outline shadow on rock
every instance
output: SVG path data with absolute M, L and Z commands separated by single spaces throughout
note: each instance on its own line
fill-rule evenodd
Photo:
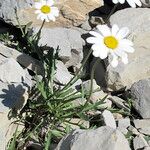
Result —
M 15 84 L 10 84 L 12 85 L 8 85 L 8 89 L 4 89 L 2 90 L 3 94 L 0 94 L 0 99 L 3 99 L 2 102 L 3 105 L 10 108 L 11 109 L 13 109 L 18 110 L 22 108 L 25 102 L 24 93 L 25 95 L 26 89 L 22 86 L 24 85 L 18 84 L 20 85 L 15 86 Z

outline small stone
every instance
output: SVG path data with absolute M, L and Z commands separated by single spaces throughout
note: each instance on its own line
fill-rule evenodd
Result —
M 113 115 L 115 119 L 116 120 L 123 119 L 123 116 L 121 114 L 117 113 L 113 113 Z
M 105 93 L 101 90 L 99 89 L 101 89 L 100 86 L 99 87 L 94 79 L 93 80 L 93 87 L 92 91 L 94 91 L 91 93 L 91 97 L 90 98 L 91 102 L 95 103 L 96 102 L 99 100 L 101 100 L 105 97 L 107 97 L 107 94 Z M 84 81 L 83 84 L 83 88 L 88 92 L 90 92 L 91 88 L 91 80 L 86 80 L 88 81 Z M 95 91 L 98 90 L 100 91 L 94 92 Z
M 136 128 L 138 129 L 143 128 L 150 127 L 150 119 L 136 119 L 133 121 Z
M 139 120 L 141 119 L 136 119 L 135 121 L 134 119 L 134 124 L 136 128 L 137 128 L 139 132 L 144 134 L 150 136 L 150 119 L 143 119 Z
M 6 58 L 2 63 L 1 61 L 0 68 L 0 79 L 2 82 L 11 83 L 17 83 L 22 82 L 25 78 L 25 73 L 24 69 L 20 66 L 18 62 L 12 58 Z
M 104 113 L 103 111 L 102 116 L 104 120 L 105 125 L 110 127 L 116 129 L 116 123 L 113 115 L 110 111 L 106 110 L 104 110 Z
M 118 120 L 118 127 L 122 128 L 126 128 L 125 129 L 129 127 L 130 125 L 130 119 L 129 118 L 126 118 Z
M 149 119 L 150 117 L 150 91 L 149 93 L 150 89 L 150 78 L 148 79 L 144 79 L 137 82 L 132 85 L 131 89 L 131 93 L 133 101 L 133 106 L 142 117 L 142 118 L 146 118 Z M 149 122 L 148 124 L 150 124 Z
M 68 83 L 73 77 L 73 74 L 72 76 L 66 67 L 63 62 L 59 61 L 56 62 L 56 66 L 55 81 L 56 81 L 61 84 L 65 84 L 64 85 Z M 81 84 L 82 83 L 81 79 L 78 79 L 72 86 L 73 88 L 76 87 L 76 86 Z
M 57 61 L 56 64 L 56 69 L 55 80 L 60 83 L 62 84 L 66 84 L 70 81 L 73 76 L 71 75 L 66 67 L 63 62 L 59 61 Z
M 130 131 L 135 135 L 139 135 L 140 134 L 136 128 L 131 125 L 129 126 L 131 127 L 128 127 L 129 132 Z
M 112 101 L 112 103 L 116 104 L 119 108 L 123 109 L 128 112 L 130 112 L 130 110 L 127 106 L 129 105 L 126 103 L 127 102 L 122 99 L 116 96 L 109 96 L 108 99 Z
M 128 132 L 128 130 L 126 128 L 118 127 L 117 126 L 117 130 L 118 130 L 124 134 L 125 136 Z
M 139 129 L 139 132 L 146 135 L 150 136 L 150 127 L 147 127 Z
M 144 139 L 143 135 L 138 135 L 140 136 L 136 136 L 133 140 L 134 149 L 137 150 L 145 148 L 143 147 L 148 147 L 149 146 L 146 140 Z
M 99 105 L 98 108 L 104 108 L 102 109 L 106 108 L 105 109 L 113 107 L 112 106 L 112 101 L 110 101 L 110 100 L 106 98 L 104 101 L 104 104 Z

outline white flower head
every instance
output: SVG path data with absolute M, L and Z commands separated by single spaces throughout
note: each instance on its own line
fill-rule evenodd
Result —
M 35 2 L 35 8 L 38 9 L 34 12 L 37 14 L 38 14 L 37 19 L 41 19 L 42 21 L 45 20 L 47 22 L 51 21 L 49 20 L 55 21 L 56 19 L 54 18 L 59 16 L 59 12 L 58 8 L 53 6 L 54 5 L 54 1 L 52 0 L 39 0 L 39 2 Z
M 105 59 L 109 54 L 112 58 L 112 59 L 110 63 L 113 67 L 116 67 L 118 64 L 118 60 L 120 60 L 121 59 L 124 64 L 127 64 L 128 62 L 128 57 L 127 52 L 129 53 L 133 53 L 134 51 L 133 44 L 130 40 L 126 39 L 129 33 L 129 29 L 126 27 L 124 27 L 119 30 L 119 28 L 116 24 L 114 25 L 113 25 L 111 29 L 106 25 L 99 25 L 97 26 L 98 32 L 94 31 L 90 31 L 89 33 L 94 36 L 86 39 L 88 43 L 93 44 L 92 46 L 93 54 L 96 57 L 100 57 L 101 59 Z
M 135 8 L 137 4 L 140 8 L 142 5 L 142 4 L 140 0 L 126 0 L 131 7 Z M 121 3 L 121 4 L 125 3 L 125 0 L 112 0 L 113 3 L 118 4 L 116 3 Z

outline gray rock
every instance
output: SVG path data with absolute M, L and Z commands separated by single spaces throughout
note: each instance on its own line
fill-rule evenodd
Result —
M 144 118 L 150 118 L 150 91 L 149 93 L 150 89 L 150 79 L 144 79 L 146 80 L 141 80 L 133 84 L 131 88 L 131 92 L 134 102 L 133 100 L 134 107 L 140 115 Z
M 124 134 L 127 134 L 128 130 L 127 129 L 130 125 L 130 119 L 129 118 L 125 118 L 123 119 L 119 119 L 118 121 L 118 125 L 117 129 Z
M 57 150 L 85 150 L 83 149 L 90 150 L 126 150 L 130 150 L 130 148 L 128 142 L 125 138 L 123 134 L 117 130 L 111 128 L 106 126 L 104 126 L 94 130 L 76 130 L 71 133 L 62 139 L 58 145 L 56 149 Z
M 82 58 L 83 58 L 82 56 L 83 42 L 82 42 L 83 40 L 79 31 L 73 29 L 61 28 L 43 28 L 42 32 L 41 33 L 41 38 L 39 42 L 40 45 L 46 45 L 55 49 L 58 47 L 59 47 L 60 51 L 59 50 L 59 55 L 64 63 L 65 63 L 72 60 L 70 59 L 74 59 L 74 61 L 76 60 L 76 62 L 73 63 L 75 64 L 71 64 L 74 66 L 81 62 Z M 78 59 L 75 59 L 73 58 L 75 53 L 77 56 L 78 54 Z M 38 28 L 36 28 L 35 31 L 36 33 L 38 30 Z
M 12 22 L 15 24 L 17 24 L 15 11 L 15 7 L 19 12 L 22 9 L 26 9 L 31 7 L 31 3 L 32 5 L 34 1 L 32 0 L 16 0 L 18 1 L 14 0 L 0 0 L 0 7 L 1 5 L 0 13 L 0 17 L 2 18 L 7 22 L 13 23 Z M 22 21 L 23 19 L 23 13 L 19 13 L 19 19 L 21 16 Z
M 110 96 L 107 98 L 113 102 L 111 103 L 113 103 L 119 107 L 119 108 L 123 109 L 128 112 L 130 111 L 129 107 L 125 100 L 122 99 L 116 96 Z
M 149 78 L 150 76 L 150 68 L 150 50 L 149 52 L 150 46 L 150 41 L 149 43 L 150 37 L 150 33 L 148 32 L 144 32 L 142 33 L 138 33 L 134 39 L 134 45 L 135 51 L 133 54 L 129 54 L 129 63 L 126 65 L 125 65 L 120 62 L 118 66 L 115 68 L 114 68 L 110 66 L 107 67 L 107 82 L 108 88 L 112 89 L 113 90 L 118 90 L 125 87 L 130 88 L 133 83 L 138 81 L 142 79 Z M 131 19 L 134 20 L 134 19 L 135 18 Z
M 149 146 L 145 139 L 144 139 L 143 135 L 138 135 L 140 136 L 136 136 L 133 140 L 134 149 L 137 150 L 142 149 Z
M 119 119 L 118 122 L 118 127 L 124 128 L 128 128 L 130 125 L 130 119 L 129 118 L 125 118 L 123 119 Z
M 135 119 L 134 122 L 134 124 L 137 129 L 141 128 L 150 127 L 150 119 Z
M 42 64 L 37 60 L 26 54 L 20 52 L 12 48 L 10 48 L 1 44 L 0 45 L 0 63 L 6 58 L 12 58 L 14 59 L 19 63 L 26 68 L 28 68 L 28 69 L 33 71 L 37 73 L 36 74 L 44 75 L 42 74 L 44 73 Z
M 18 62 L 12 58 L 6 58 L 5 61 L 4 59 L 2 63 L 1 61 L 0 68 L 0 80 L 3 82 L 12 83 L 10 82 L 17 83 L 22 82 L 25 78 L 25 73 L 24 69 L 20 66 Z
M 139 132 L 145 135 L 146 135 L 150 136 L 150 127 L 145 127 L 147 128 L 143 128 L 139 129 Z
M 68 83 L 74 76 L 70 74 L 70 73 L 66 67 L 63 62 L 59 61 L 57 61 L 56 66 L 57 70 L 56 68 L 55 79 L 55 81 L 58 81 L 56 82 L 64 85 Z M 83 82 L 79 79 L 73 84 L 73 88 L 74 87 L 81 84 Z
M 22 108 L 25 102 L 27 97 L 28 97 L 27 91 L 27 87 L 22 84 L 23 83 L 9 84 L 1 82 L 0 82 L 1 86 L 0 87 L 0 111 L 4 113 L 8 113 L 10 109 L 17 109 L 17 110 Z
M 130 38 L 132 38 L 134 45 L 135 51 L 133 54 L 129 54 L 129 64 L 125 65 L 121 63 L 115 68 L 114 68 L 110 66 L 107 67 L 107 83 L 108 87 L 114 90 L 118 90 L 124 87 L 130 88 L 133 83 L 138 81 L 142 79 L 148 78 L 150 75 L 150 69 L 149 71 L 150 65 L 150 50 L 149 52 L 150 46 L 150 18 L 150 9 L 146 8 L 138 8 L 136 9 L 132 8 L 128 8 L 119 11 L 112 15 L 110 19 L 110 23 L 111 25 L 116 24 L 120 27 L 127 27 L 130 29 L 131 33 Z M 131 18 L 130 20 L 129 22 L 129 18 Z
M 70 81 L 73 76 L 71 75 L 66 67 L 63 62 L 59 61 L 57 61 L 56 66 L 57 70 L 56 68 L 55 80 L 60 83 L 62 84 L 66 84 Z
M 26 104 L 28 97 L 28 91 L 27 93 L 28 88 L 26 86 L 28 85 L 21 83 L 8 84 L 6 83 L 0 82 L 0 116 L 0 120 L 3 120 L 0 125 L 0 149 L 3 150 L 4 150 L 7 143 L 10 139 L 14 133 L 16 129 L 17 125 L 17 124 L 12 123 L 17 120 L 14 119 L 10 119 L 8 116 L 9 111 L 12 109 L 18 111 Z M 14 114 L 13 114 L 14 116 L 16 115 Z
M 149 135 L 150 137 L 150 119 L 141 119 L 143 120 L 136 119 L 135 121 L 134 119 L 134 124 L 136 128 L 137 128 L 139 132 L 145 134 L 145 135 Z
M 107 95 L 109 94 L 102 92 L 104 91 L 100 90 L 100 85 L 99 87 L 94 79 L 93 80 L 93 87 L 92 91 L 96 91 L 94 92 L 92 92 L 90 97 L 90 101 L 93 103 L 97 103 L 96 102 L 104 99 L 104 98 L 106 99 L 102 102 L 104 103 L 102 104 L 98 107 L 103 108 L 111 108 L 112 104 L 111 100 L 107 99 Z M 88 92 L 90 92 L 91 84 L 91 80 L 86 80 L 88 81 L 84 81 L 83 84 L 84 89 Z
M 0 57 L 1 58 L 0 61 L 1 62 L 0 65 L 0 120 L 3 120 L 0 125 L 0 149 L 3 150 L 4 150 L 7 143 L 9 141 L 16 129 L 17 125 L 13 123 L 16 120 L 14 119 L 10 119 L 8 116 L 10 110 L 20 111 L 26 103 L 27 100 L 29 95 L 28 91 L 31 89 L 32 83 L 31 77 L 29 75 L 26 69 L 25 71 L 15 59 L 11 58 Z M 13 118 L 15 115 L 16 114 L 13 114 Z
M 135 135 L 140 135 L 140 134 L 136 128 L 131 125 L 129 126 L 131 127 L 128 127 L 129 132 L 130 131 Z
M 145 32 L 150 31 L 150 9 L 146 8 L 128 8 L 126 9 L 125 9 L 118 11 L 114 14 L 111 16 L 110 21 L 111 25 L 116 24 L 120 27 L 128 27 L 132 33 L 132 34 L 134 33 L 135 34 L 139 32 Z M 129 20 L 130 18 L 130 22 Z
M 89 23 L 89 16 L 87 16 L 87 20 L 81 25 L 81 27 L 83 30 L 90 31 L 92 29 Z
M 113 115 L 110 111 L 106 110 L 104 110 L 104 113 L 103 111 L 102 116 L 104 120 L 105 125 L 110 127 L 116 129 L 116 123 Z

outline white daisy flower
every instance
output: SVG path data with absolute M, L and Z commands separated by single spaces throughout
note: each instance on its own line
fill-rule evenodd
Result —
M 45 20 L 47 22 L 49 22 L 49 20 L 55 21 L 55 17 L 58 17 L 59 16 L 59 12 L 58 8 L 53 6 L 54 5 L 54 1 L 52 0 L 40 0 L 39 2 L 35 2 L 35 8 L 38 9 L 34 12 L 37 14 L 38 14 L 37 19 L 41 19 L 42 21 Z
M 133 53 L 134 51 L 133 44 L 130 40 L 126 39 L 126 38 L 129 33 L 129 29 L 127 27 L 121 28 L 119 31 L 119 27 L 117 25 L 113 25 L 111 30 L 107 25 L 99 25 L 97 26 L 98 32 L 94 31 L 93 31 L 88 32 L 95 37 L 90 37 L 86 39 L 87 42 L 94 45 L 92 45 L 93 55 L 96 57 L 101 57 L 99 58 L 104 59 L 109 55 L 110 55 L 112 59 L 110 63 L 113 67 L 116 67 L 118 64 L 118 60 L 121 59 L 124 64 L 127 64 L 128 62 L 128 57 L 127 52 L 129 53 Z
M 126 0 L 130 6 L 135 8 L 137 4 L 140 8 L 142 5 L 142 4 L 140 0 Z M 121 3 L 121 4 L 125 3 L 125 0 L 112 0 L 113 3 L 118 4 L 116 3 Z

